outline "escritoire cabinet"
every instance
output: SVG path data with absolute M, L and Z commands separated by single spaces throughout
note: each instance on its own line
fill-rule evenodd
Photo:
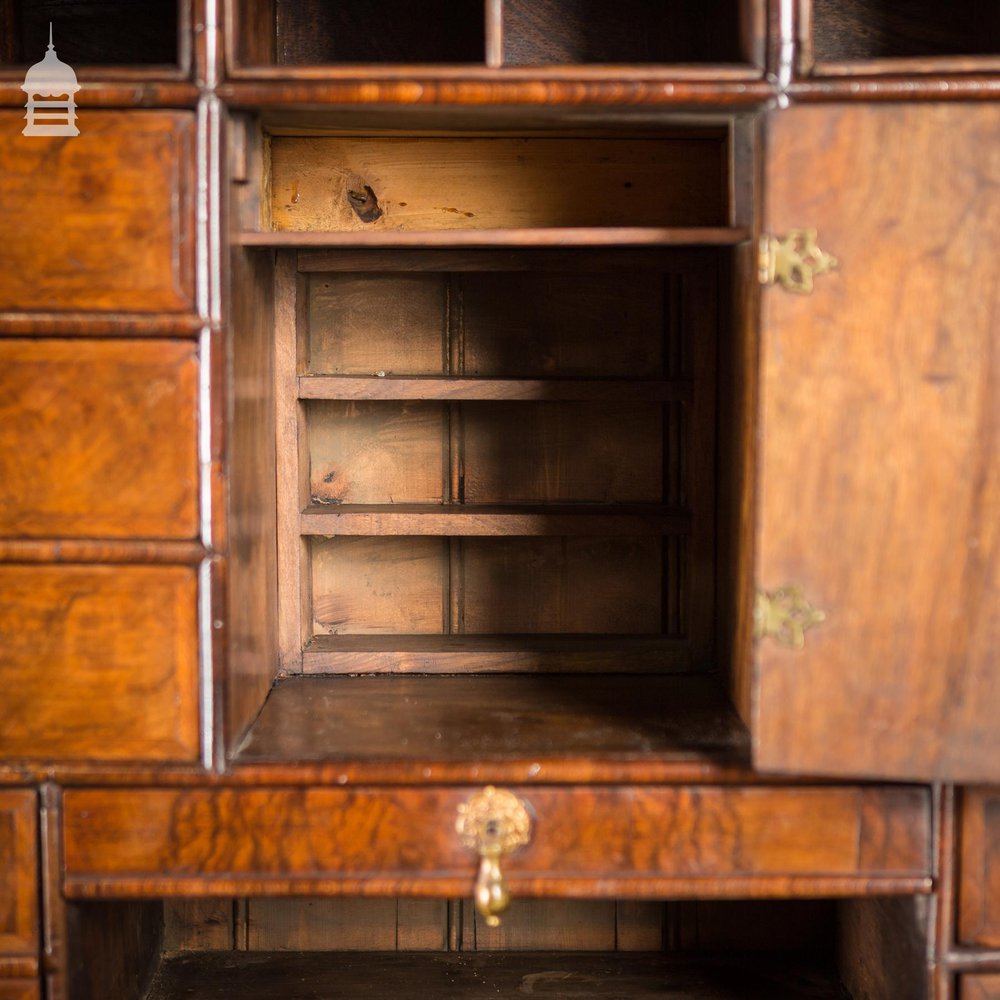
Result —
M 176 67 L 128 70 L 96 86 L 113 110 L 81 110 L 79 142 L 22 141 L 12 109 L 0 217 L 15 231 L 0 289 L 4 467 L 0 491 L 0 673 L 8 690 L 0 730 L 6 795 L 41 806 L 40 858 L 18 859 L 21 882 L 39 869 L 37 931 L 0 985 L 60 997 L 151 997 L 357 995 L 359 976 L 378 990 L 575 994 L 921 998 L 989 995 L 993 982 L 991 784 L 1000 780 L 997 665 L 996 283 L 990 248 L 999 223 L 996 101 L 951 99 L 994 81 L 990 15 L 943 20 L 930 5 L 716 2 L 709 5 L 506 1 L 463 5 L 288 1 L 271 5 L 178 4 Z M 32 46 L 35 16 L 17 6 L 19 30 L 10 63 Z M 921 100 L 860 100 L 896 95 L 904 72 Z M 348 952 L 377 946 L 382 956 L 366 965 Z

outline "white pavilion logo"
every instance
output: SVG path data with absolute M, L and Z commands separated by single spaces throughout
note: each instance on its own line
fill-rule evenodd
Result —
M 52 40 L 52 27 L 50 21 L 50 36 L 47 50 L 42 60 L 29 68 L 21 88 L 27 93 L 26 116 L 27 123 L 22 132 L 24 136 L 77 136 L 75 93 L 81 89 L 73 69 L 57 57 Z

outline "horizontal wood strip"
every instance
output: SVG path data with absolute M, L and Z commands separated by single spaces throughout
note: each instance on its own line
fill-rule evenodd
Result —
M 901 76 L 916 75 L 919 87 L 920 77 L 949 74 L 994 73 L 1000 72 L 1000 56 L 954 56 L 936 55 L 932 57 L 906 57 L 817 60 L 811 68 L 810 75 L 814 77 Z
M 801 102 L 824 101 L 842 102 L 846 99 L 854 101 L 964 101 L 975 100 L 992 101 L 1000 97 L 1000 76 L 994 74 L 962 75 L 945 73 L 918 78 L 901 74 L 888 76 L 832 78 L 798 81 L 791 84 L 788 93 L 791 100 Z
M 0 539 L 0 562 L 18 563 L 134 563 L 196 565 L 209 556 L 209 551 L 198 542 L 136 539 L 122 540 L 87 539 Z
M 735 246 L 749 238 L 748 230 L 741 228 L 715 227 L 696 227 L 680 228 L 608 226 L 555 228 L 404 231 L 325 232 L 291 231 L 243 231 L 233 235 L 235 244 L 250 247 L 329 248 L 400 247 L 480 247 L 513 246 L 517 247 L 686 246 Z
M 633 509 L 611 506 L 544 509 L 537 507 L 522 509 L 448 505 L 320 505 L 307 508 L 300 517 L 300 529 L 303 535 L 440 535 L 457 536 L 490 535 L 523 536 L 546 535 L 593 535 L 616 536 L 655 535 L 683 533 L 690 529 L 691 515 L 661 508 Z
M 202 93 L 197 85 L 180 78 L 182 71 L 158 68 L 147 69 L 101 66 L 88 68 L 88 77 L 94 72 L 99 79 L 88 79 L 82 84 L 77 103 L 89 108 L 195 108 Z M 24 108 L 25 94 L 21 86 L 24 76 L 23 72 L 18 72 L 9 79 L 0 79 L 0 107 Z M 179 79 L 169 79 L 176 74 Z
M 206 323 L 198 315 L 182 313 L 176 314 L 162 313 L 152 314 L 122 313 L 36 312 L 0 312 L 0 336 L 117 337 L 196 337 Z
M 316 636 L 303 652 L 303 672 L 307 674 L 408 673 L 444 674 L 457 673 L 585 673 L 589 674 L 686 673 L 694 667 L 689 643 L 656 637 L 640 638 L 619 635 L 606 640 L 595 636 L 543 635 L 519 636 L 417 635 Z
M 188 889 L 202 880 L 224 879 L 222 891 L 255 892 L 271 880 L 303 888 L 313 881 L 332 888 L 341 880 L 366 894 L 462 892 L 475 875 L 475 856 L 460 844 L 453 821 L 471 789 L 430 787 L 417 790 L 313 788 L 66 790 L 63 800 L 66 884 L 79 894 L 87 884 L 124 882 L 149 894 L 168 893 L 175 880 Z M 910 824 L 923 835 L 893 843 L 877 869 L 866 868 L 859 844 L 861 793 L 853 788 L 702 788 L 515 788 L 530 804 L 535 819 L 532 842 L 507 860 L 505 873 L 515 894 L 558 893 L 564 879 L 602 894 L 651 879 L 662 889 L 675 880 L 682 887 L 713 879 L 737 878 L 753 894 L 754 879 L 808 877 L 819 890 L 824 879 L 851 881 L 901 879 L 911 888 L 929 879 L 929 805 L 926 790 L 882 788 L 882 805 L 898 813 L 905 800 Z
M 617 247 L 613 246 L 599 248 L 540 248 L 512 249 L 382 248 L 302 249 L 297 256 L 297 269 L 305 273 L 340 272 L 375 273 L 418 272 L 527 272 L 620 273 L 685 274 L 693 270 L 701 273 L 712 265 L 716 252 L 710 247 L 695 248 L 667 247 L 661 249 Z
M 643 402 L 686 401 L 692 399 L 694 386 L 691 380 L 540 379 L 519 378 L 509 379 L 442 377 L 420 377 L 380 376 L 374 373 L 366 376 L 312 375 L 300 376 L 298 380 L 299 397 L 303 399 L 356 400 L 378 399 L 551 401 L 620 401 Z

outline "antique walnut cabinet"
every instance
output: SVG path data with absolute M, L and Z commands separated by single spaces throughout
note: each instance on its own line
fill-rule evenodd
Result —
M 555 996 L 580 998 L 1000 1000 L 1000 280 L 1000 7 L 896 0 L 177 0 L 86 2 L 4 0 L 0 15 L 0 1000 Z M 77 71 L 78 137 L 23 136 L 24 71 L 44 54 L 50 21 L 59 57 Z

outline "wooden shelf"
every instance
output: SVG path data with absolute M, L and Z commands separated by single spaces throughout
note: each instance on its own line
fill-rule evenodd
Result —
M 573 759 L 634 761 L 641 766 L 662 761 L 745 760 L 748 746 L 745 727 L 711 679 L 695 675 L 630 676 L 366 676 L 362 677 L 292 676 L 276 684 L 238 753 L 237 763 L 345 761 L 487 761 L 526 757 L 542 761 Z
M 685 533 L 691 529 L 690 514 L 655 505 L 603 505 L 503 507 L 480 505 L 344 505 L 316 505 L 306 508 L 299 517 L 301 534 L 323 536 L 346 535 L 512 536 L 567 535 L 621 536 L 626 537 Z
M 693 381 L 685 379 L 668 380 L 652 379 L 499 378 L 446 376 L 350 375 L 329 375 L 307 374 L 298 378 L 299 399 L 356 400 L 391 399 L 442 400 L 639 402 L 689 401 L 693 396 Z
M 484 674 L 508 671 L 523 674 L 651 674 L 688 671 L 693 667 L 690 643 L 658 636 L 537 634 L 519 635 L 451 634 L 413 635 L 408 634 L 315 636 L 303 652 L 303 670 L 310 674 Z
M 576 246 L 585 247 L 618 246 L 728 246 L 740 244 L 749 238 L 749 230 L 738 227 L 608 227 L 549 227 L 510 229 L 479 229 L 411 231 L 385 230 L 357 232 L 277 231 L 242 231 L 233 236 L 235 244 L 250 247 L 322 248 L 413 247 L 495 247 L 499 246 L 548 247 Z
M 503 1000 L 523 997 L 525 982 L 542 995 L 580 997 L 628 997 L 632 1000 L 773 1000 L 850 1000 L 834 972 L 783 956 L 762 957 L 731 955 L 700 957 L 681 954 L 573 953 L 429 953 L 225 952 L 182 954 L 166 958 L 155 975 L 146 1000 L 214 1000 L 225 995 L 248 1000 L 333 1000 L 373 996 L 410 1000 L 438 997 L 448 1000 Z

